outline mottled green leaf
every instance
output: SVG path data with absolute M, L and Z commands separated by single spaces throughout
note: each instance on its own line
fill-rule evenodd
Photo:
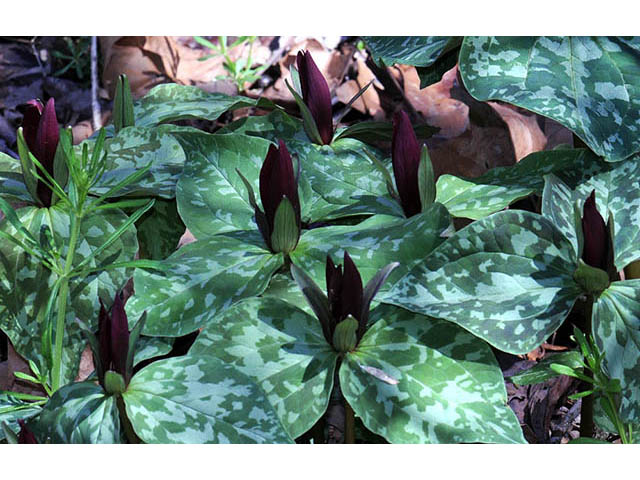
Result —
M 106 169 L 104 174 L 93 188 L 91 192 L 99 195 L 103 194 L 133 173 L 151 163 L 151 170 L 138 181 L 130 184 L 117 192 L 118 197 L 126 194 L 147 195 L 155 195 L 172 199 L 175 195 L 175 186 L 179 176 L 182 172 L 185 160 L 185 155 L 180 145 L 174 137 L 157 129 L 138 126 L 125 128 L 119 132 L 117 136 L 107 139 L 104 146 L 106 153 Z M 96 143 L 92 138 L 74 148 L 79 149 L 86 143 L 91 151 Z
M 362 37 L 376 62 L 382 61 L 386 65 L 390 66 L 395 63 L 418 66 L 428 66 L 434 63 L 443 52 L 451 37 L 443 36 L 428 36 L 424 37 L 414 36 L 392 36 L 388 37 L 380 36 L 364 36 Z
M 612 161 L 619 161 L 640 150 L 640 84 L 637 80 L 640 75 L 640 37 L 480 37 L 465 37 L 460 54 L 460 70 L 465 86 L 474 97 L 480 100 L 499 100 L 511 103 L 554 119 L 574 132 L 596 153 Z
M 174 84 L 163 84 L 155 87 L 146 95 L 134 104 L 135 124 L 144 127 L 157 125 L 161 123 L 197 118 L 209 120 L 215 120 L 226 111 L 247 107 L 256 107 L 261 101 L 241 96 L 231 96 L 221 93 L 209 93 L 195 86 L 190 86 Z
M 390 306 L 380 306 L 371 314 L 378 319 L 365 334 L 356 350 L 347 354 L 340 369 L 340 384 L 346 399 L 368 428 L 393 443 L 525 443 L 518 420 L 506 403 L 507 397 L 501 371 L 488 345 L 462 329 L 448 322 L 423 316 Z M 368 372 L 373 367 L 395 381 L 384 381 Z
M 145 360 L 168 354 L 173 349 L 174 338 L 156 337 L 140 336 L 136 345 L 136 349 L 134 357 L 134 366 Z
M 277 143 L 281 139 L 286 141 L 291 140 L 295 140 L 303 142 L 309 142 L 304 130 L 302 122 L 298 119 L 288 115 L 281 110 L 275 110 L 266 115 L 244 117 L 224 127 L 216 132 L 218 134 L 235 133 L 264 138 L 272 142 Z
M 230 306 L 240 299 L 260 294 L 266 287 L 272 275 L 283 263 L 283 255 L 275 255 L 267 250 L 257 232 L 241 232 L 244 236 L 237 238 L 221 235 L 197 241 L 181 248 L 163 262 L 166 270 L 162 272 L 154 272 L 137 269 L 134 276 L 135 293 L 127 303 L 126 308 L 130 319 L 137 319 L 146 310 L 147 318 L 143 333 L 147 335 L 176 337 L 189 333 L 203 326 L 218 312 Z
M 380 300 L 420 313 L 453 321 L 502 350 L 513 353 L 526 353 L 541 344 L 565 319 L 581 291 L 572 277 L 577 265 L 577 258 L 570 244 L 547 218 L 532 213 L 512 210 L 497 213 L 473 223 L 452 236 L 396 284 L 388 295 Z
M 271 278 L 268 288 L 261 294 L 261 298 L 270 297 L 285 301 L 291 304 L 313 316 L 314 314 L 298 285 L 291 277 L 288 273 L 277 273 Z
M 388 196 L 384 176 L 376 168 L 364 152 L 365 145 L 355 139 L 341 139 L 334 142 L 329 146 L 318 146 L 311 144 L 293 144 L 293 149 L 299 154 L 302 164 L 302 169 L 314 192 L 328 203 L 334 206 L 332 212 L 326 214 L 326 218 L 337 218 L 341 216 L 382 213 L 383 214 L 393 213 L 394 202 L 379 201 L 379 197 Z M 311 210 L 312 219 L 321 220 Z
M 185 226 L 177 212 L 177 204 L 175 200 L 167 200 L 157 199 L 151 209 L 143 215 L 136 225 L 137 234 L 140 246 L 140 257 L 157 260 L 161 260 L 166 258 L 175 251 L 181 236 L 185 233 Z
M 581 361 L 583 357 L 580 351 L 568 351 L 548 355 L 534 366 L 528 369 L 510 377 L 509 380 L 517 385 L 528 385 L 540 383 L 560 375 L 550 368 L 551 363 L 578 369 L 582 367 Z
M 331 255 L 335 261 L 341 261 L 346 250 L 357 266 L 365 284 L 381 269 L 391 262 L 399 262 L 400 266 L 395 269 L 378 294 L 377 301 L 382 297 L 382 293 L 388 291 L 392 284 L 415 265 L 422 262 L 430 252 L 444 241 L 443 233 L 449 228 L 450 218 L 445 208 L 439 204 L 434 204 L 424 212 L 408 219 L 392 217 L 376 216 L 356 226 L 335 226 L 310 230 L 301 236 L 298 246 L 291 254 L 291 261 L 302 269 L 324 290 L 326 286 L 325 269 L 327 253 Z
M 86 381 L 65 386 L 56 392 L 45 406 L 37 419 L 33 424 L 33 430 L 40 443 L 47 441 L 54 443 L 105 443 L 109 444 L 120 443 L 120 420 L 116 404 L 115 397 L 106 395 L 101 386 Z
M 623 162 L 608 164 L 601 162 L 596 164 L 587 172 L 566 172 L 563 176 L 575 191 L 575 198 L 580 200 L 580 208 L 584 204 L 584 200 L 595 190 L 596 194 L 596 205 L 605 222 L 612 216 L 613 245 L 614 249 L 614 263 L 620 271 L 631 262 L 640 258 L 640 197 L 638 193 L 640 189 L 640 156 Z
M 0 196 L 8 200 L 12 200 L 23 201 L 31 203 L 33 200 L 24 182 L 20 160 L 14 158 L 4 153 L 0 152 Z
M 472 219 L 479 219 L 503 209 L 512 203 L 533 193 L 542 193 L 544 183 L 543 176 L 554 172 L 566 181 L 570 180 L 561 174 L 574 172 L 579 175 L 585 175 L 597 169 L 602 162 L 593 154 L 584 149 L 563 149 L 532 153 L 513 166 L 493 168 L 478 178 L 467 178 L 446 174 L 438 177 L 436 201 L 444 204 L 454 217 L 464 217 Z
M 147 443 L 291 443 L 291 440 L 262 391 L 252 380 L 237 369 L 212 356 L 200 354 L 172 358 L 155 362 L 144 368 L 134 376 L 123 396 L 128 417 L 137 435 Z
M 243 300 L 217 317 L 201 332 L 190 350 L 191 354 L 208 354 L 216 357 L 247 375 L 261 387 L 292 438 L 298 437 L 314 425 L 326 410 L 332 388 L 337 355 L 325 340 L 319 320 L 293 305 L 272 297 L 267 298 Z
M 626 422 L 635 423 L 640 423 L 640 280 L 636 279 L 619 282 L 615 282 L 597 298 L 593 305 L 592 326 L 597 345 L 604 353 L 605 365 L 611 378 L 619 379 L 622 387 L 620 411 L 621 418 Z
M 0 247 L 0 328 L 5 331 L 19 354 L 42 365 L 41 337 L 44 311 L 57 276 L 19 248 L 5 242 Z M 114 298 L 116 291 L 123 287 L 130 273 L 123 269 L 113 269 L 99 274 L 91 274 L 81 281 L 76 278 L 70 282 L 70 294 L 71 304 L 67 306 L 62 369 L 63 383 L 72 381 L 76 375 L 81 353 L 87 342 L 76 317 L 96 330 L 100 298 L 109 303 Z M 44 233 L 52 229 L 54 242 L 62 258 L 66 258 L 70 233 L 70 218 L 58 205 L 49 209 L 28 207 L 18 210 L 19 218 L 28 230 L 38 239 L 46 238 Z M 76 247 L 75 266 L 101 246 L 107 238 L 127 221 L 127 215 L 116 209 L 94 213 L 83 220 L 79 242 Z M 133 259 L 138 248 L 135 229 L 131 227 L 117 240 L 87 264 L 87 268 L 96 268 L 100 266 Z M 0 226 L 4 231 L 15 235 L 15 229 L 5 221 Z
M 582 239 L 581 228 L 581 211 L 577 210 L 575 194 L 565 183 L 553 174 L 544 176 L 545 182 L 542 199 L 542 207 L 541 211 L 542 215 L 550 219 L 555 226 L 573 246 L 576 257 L 580 256 L 582 250 L 581 245 Z
M 252 184 L 255 192 L 259 191 L 258 181 L 259 173 L 271 142 L 258 138 L 235 134 L 224 135 L 194 134 L 189 133 L 176 135 L 189 156 L 184 172 L 178 183 L 176 191 L 179 212 L 186 225 L 196 238 L 203 238 L 225 232 L 239 230 L 255 230 L 254 211 L 249 201 L 249 194 L 236 169 Z

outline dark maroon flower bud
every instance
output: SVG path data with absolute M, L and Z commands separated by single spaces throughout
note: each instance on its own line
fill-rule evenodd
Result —
M 50 98 L 43 110 L 41 103 L 37 100 L 30 100 L 23 119 L 23 134 L 29 150 L 53 178 L 54 174 L 54 160 L 59 140 L 59 128 L 56 115 L 54 99 Z M 37 195 L 41 202 L 47 207 L 51 205 L 52 194 L 51 189 L 38 179 L 37 184 Z
M 404 111 L 399 111 L 394 115 L 393 122 L 392 149 L 392 162 L 395 180 L 402 207 L 406 217 L 410 217 L 421 212 L 421 206 L 420 193 L 418 179 L 418 171 L 420 163 L 421 148 L 419 144 L 408 116 Z
M 326 80 L 318 68 L 309 52 L 298 52 L 296 61 L 300 80 L 300 86 L 304 102 L 309 109 L 315 122 L 323 144 L 327 145 L 331 143 L 333 136 L 333 128 L 331 95 Z
M 583 253 L 582 258 L 586 264 L 607 271 L 608 267 L 609 249 L 610 242 L 605 221 L 597 210 L 595 200 L 595 190 L 593 190 L 590 196 L 586 199 L 583 210 L 582 227 L 584 240 Z
M 104 387 L 104 374 L 110 370 L 120 374 L 124 379 L 126 384 L 128 384 L 127 359 L 129 348 L 129 343 L 130 333 L 128 327 L 128 321 L 121 296 L 117 294 L 110 312 L 108 314 L 101 301 L 101 307 L 99 317 L 99 330 L 98 335 L 99 351 L 101 371 L 98 372 L 100 384 Z
M 18 423 L 21 427 L 18 435 L 18 444 L 37 444 L 39 443 L 35 437 L 33 433 L 26 425 L 25 421 L 19 418 Z
M 362 314 L 363 292 L 362 280 L 357 268 L 348 253 L 345 250 L 344 257 L 343 266 L 335 266 L 329 254 L 327 257 L 326 269 L 327 295 L 334 326 L 341 321 L 345 319 L 348 315 L 352 315 L 356 320 L 360 321 Z
M 261 232 L 267 244 L 272 251 L 276 248 L 273 241 L 274 231 L 278 228 L 285 228 L 280 225 L 276 225 L 276 213 L 284 199 L 288 199 L 293 208 L 294 218 L 290 221 L 295 222 L 299 238 L 301 223 L 300 205 L 296 178 L 294 174 L 292 160 L 284 142 L 280 139 L 278 148 L 273 145 L 270 146 L 266 157 L 260 172 L 259 183 L 260 195 L 266 220 L 266 225 L 261 225 L 262 222 L 258 221 Z M 296 236 L 294 244 L 287 247 L 294 248 L 298 241 Z
M 325 295 L 315 282 L 302 270 L 292 263 L 291 268 L 292 275 L 319 321 L 325 338 L 335 351 L 343 353 L 354 350 L 364 335 L 368 324 L 370 305 L 376 294 L 390 274 L 399 264 L 395 262 L 389 264 L 382 268 L 372 277 L 364 288 L 360 273 L 349 255 L 345 250 L 343 264 L 336 266 L 330 256 L 327 255 L 325 275 L 326 275 L 327 294 Z
M 36 140 L 38 131 L 38 127 L 43 109 L 42 103 L 38 99 L 34 99 L 27 102 L 27 106 L 25 110 L 22 123 L 23 131 L 23 135 L 29 149 L 35 156 L 36 148 Z

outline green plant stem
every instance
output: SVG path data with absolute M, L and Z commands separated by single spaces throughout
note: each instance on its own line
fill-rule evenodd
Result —
M 349 404 L 346 398 L 344 402 L 345 412 L 345 425 L 344 442 L 347 444 L 355 444 L 355 421 L 354 412 L 352 408 Z
M 57 391 L 60 387 L 62 364 L 62 359 L 63 341 L 65 326 L 66 308 L 68 300 L 69 288 L 69 278 L 75 255 L 75 251 L 80 231 L 81 217 L 74 212 L 71 216 L 71 234 L 60 287 L 58 295 L 58 308 L 56 321 L 55 338 L 55 346 L 53 356 L 53 361 L 52 384 L 51 388 L 52 392 Z
M 616 418 L 612 419 L 621 438 L 621 443 L 626 444 L 631 443 L 630 435 L 628 438 L 625 425 L 620 419 L 618 414 L 618 410 L 613 398 L 609 393 L 606 393 L 605 397 L 610 406 L 611 411 L 615 413 L 615 417 Z
M 594 431 L 594 394 L 582 398 L 580 429 L 580 437 L 593 437 Z M 592 325 L 591 318 L 594 299 L 592 295 L 588 295 L 584 311 L 582 330 L 588 339 L 592 332 L 591 323 Z M 584 374 L 590 378 L 593 378 L 593 374 L 590 370 L 585 369 Z

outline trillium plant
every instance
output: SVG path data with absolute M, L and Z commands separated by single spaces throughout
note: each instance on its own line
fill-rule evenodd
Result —
M 134 102 L 126 75 L 117 80 L 111 124 L 75 146 L 69 128 L 59 128 L 54 99 L 28 101 L 17 135 L 17 158 L 0 152 L 0 327 L 30 371 L 10 373 L 30 392 L 0 391 L 0 441 L 15 443 L 266 443 L 325 442 L 337 419 L 342 441 L 406 443 L 526 443 L 520 420 L 509 406 L 505 379 L 495 354 L 526 355 L 563 330 L 574 333 L 567 349 L 506 380 L 521 385 L 567 375 L 582 381 L 570 398 L 581 407 L 580 442 L 597 442 L 604 431 L 629 444 L 640 439 L 640 150 L 640 87 L 627 79 L 640 78 L 640 39 L 623 37 L 362 37 L 372 61 L 382 68 L 395 63 L 415 66 L 424 88 L 457 62 L 462 85 L 476 100 L 508 103 L 552 119 L 570 130 L 585 148 L 565 146 L 530 154 L 512 166 L 491 169 L 477 178 L 443 174 L 436 178 L 427 143 L 437 128 L 417 123 L 400 105 L 387 112 L 390 121 L 341 122 L 367 85 L 338 112 L 329 84 L 308 50 L 298 52 L 286 83 L 295 101 L 294 114 L 264 99 L 205 92 L 193 86 L 163 84 Z M 183 124 L 190 119 L 216 121 L 223 113 L 255 106 L 267 114 L 245 116 L 209 133 Z M 93 352 L 90 372 L 80 370 L 83 351 Z M 195 241 L 176 248 L 186 228 Z

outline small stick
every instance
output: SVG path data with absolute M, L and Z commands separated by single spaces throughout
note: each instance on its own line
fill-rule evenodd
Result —
M 102 127 L 101 110 L 100 104 L 98 100 L 98 59 L 97 40 L 97 36 L 92 36 L 91 39 L 91 99 L 93 123 L 94 130 L 98 130 Z

